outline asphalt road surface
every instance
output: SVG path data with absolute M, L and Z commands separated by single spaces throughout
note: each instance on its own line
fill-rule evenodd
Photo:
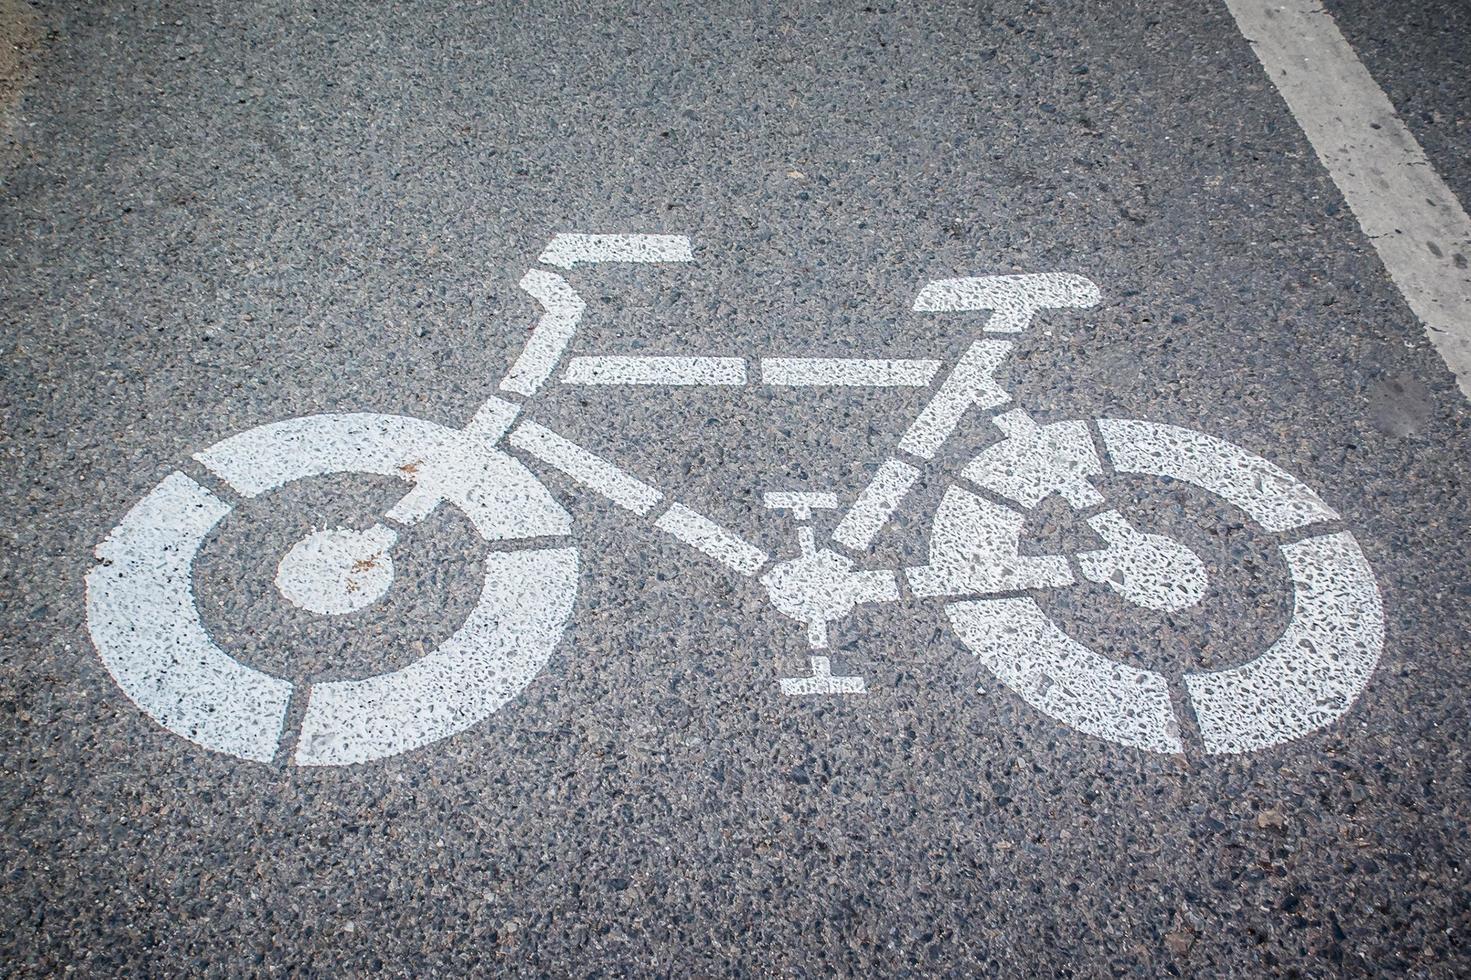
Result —
M 0 561 L 0 973 L 451 975 L 1463 974 L 1471 967 L 1468 400 L 1225 4 L 798 3 L 776 5 L 43 3 L 27 23 L 0 184 L 4 540 Z M 1331 2 L 1329 10 L 1453 192 L 1470 190 L 1465 6 Z

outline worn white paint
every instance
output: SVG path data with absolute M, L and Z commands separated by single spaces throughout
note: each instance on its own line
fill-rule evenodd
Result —
M 1190 429 L 1140 420 L 1101 419 L 1097 422 L 1108 454 L 1117 470 L 1170 477 L 1205 488 L 1240 508 L 1269 532 L 1280 532 L 1338 518 L 1311 489 L 1275 465 L 1228 442 Z
M 1373 574 L 1351 535 L 1338 532 L 1281 545 L 1295 585 L 1294 615 L 1286 631 L 1268 650 L 1240 666 L 1216 672 L 1187 674 L 1184 680 L 1207 753 L 1231 753 L 1266 748 L 1317 730 L 1345 713 L 1369 681 L 1384 641 L 1382 604 Z M 1063 722 L 1112 741 L 1156 751 L 1179 751 L 1179 740 L 1162 677 L 1102 658 L 1052 625 L 1031 598 L 1000 598 L 947 606 L 958 634 L 998 677 L 1025 700 Z M 1184 428 L 1134 420 L 1100 420 L 1098 424 L 1115 471 L 1169 477 L 1207 490 L 1238 506 L 1270 532 L 1294 530 L 1337 517 L 1307 487 L 1275 466 L 1227 442 Z M 1031 507 L 1053 492 L 1072 493 L 1076 507 L 1089 504 L 1091 493 L 1078 493 L 1079 479 L 1096 472 L 1096 455 L 1069 422 L 1040 427 L 1015 411 L 999 419 L 1010 438 L 983 452 L 964 472 L 969 479 Z M 1077 556 L 1083 573 L 1141 606 L 1177 610 L 1198 601 L 1207 586 L 1206 573 L 1197 556 L 1172 539 L 1136 531 L 1114 510 L 1089 519 L 1109 547 Z M 952 490 L 942 503 L 932 539 L 932 565 L 907 571 L 915 594 L 951 595 L 1007 588 L 983 570 L 1012 564 L 1021 515 L 1006 517 L 1006 508 Z
M 623 508 L 641 516 L 649 514 L 664 497 L 658 490 L 638 480 L 607 461 L 534 422 L 526 421 L 517 427 L 508 438 L 511 445 L 554 467 L 576 481 Z
M 1226 5 L 1301 127 L 1412 310 L 1425 326 L 1428 337 L 1455 376 L 1463 394 L 1471 398 L 1471 218 L 1427 158 L 1423 150 L 1318 0 L 1226 0 Z
M 940 388 L 903 435 L 899 445 L 901 451 L 920 459 L 931 459 L 949 436 L 958 428 L 966 413 L 973 408 L 987 410 L 1006 404 L 1011 396 L 995 381 L 994 376 L 1013 346 L 1009 342 L 982 340 L 971 345 L 942 384 Z
M 195 455 L 196 459 L 237 492 L 250 498 L 295 480 L 335 473 L 366 473 L 396 477 L 414 486 L 386 516 L 400 523 L 417 523 L 443 500 L 461 509 L 479 534 L 489 541 L 570 534 L 570 518 L 550 497 L 527 469 L 508 455 L 485 446 L 473 430 L 457 430 L 409 417 L 357 413 L 300 417 L 259 426 L 230 437 Z
M 601 263 L 676 263 L 694 261 L 689 237 L 681 235 L 636 234 L 556 234 L 539 258 L 540 262 L 566 269 L 579 265 Z
M 1025 556 L 1020 554 L 1020 536 L 1026 521 L 1025 514 L 958 488 L 948 489 L 933 520 L 928 565 L 906 569 L 905 574 L 915 595 L 925 597 L 978 596 L 1023 590 L 1061 587 L 1073 584 L 1074 579 L 1065 559 L 1059 556 Z
M 1099 303 L 1101 296 L 1096 285 L 1084 277 L 1070 274 L 1046 273 L 1038 274 L 958 278 L 933 281 L 922 288 L 913 305 L 914 311 L 935 312 L 988 311 L 991 315 L 984 329 L 990 332 L 1019 332 L 1025 330 L 1038 311 L 1089 308 Z
M 1138 531 L 1118 511 L 1108 511 L 1090 517 L 1087 522 L 1107 543 L 1107 548 L 1078 554 L 1077 559 L 1083 575 L 1091 581 L 1106 584 L 1127 600 L 1143 607 L 1164 611 L 1176 611 L 1198 604 L 1204 596 L 1208 585 L 1208 576 L 1203 563 L 1187 546 L 1166 536 Z
M 393 561 L 389 552 L 398 537 L 395 530 L 380 524 L 368 529 L 334 528 L 315 531 L 298 541 L 279 562 L 275 583 L 282 596 L 297 606 L 320 615 L 340 615 L 355 612 L 373 605 L 387 593 L 393 581 Z
M 806 625 L 809 646 L 822 649 L 828 645 L 828 626 L 847 617 L 857 604 L 896 601 L 899 597 L 896 575 L 890 570 L 854 570 L 852 560 L 829 550 L 816 550 L 811 536 L 803 538 L 803 555 L 778 563 L 761 578 L 774 608 L 781 613 Z
M 945 608 L 957 634 L 997 678 L 1033 707 L 1076 729 L 1119 744 L 1156 752 L 1175 753 L 1183 750 L 1166 680 L 1158 673 L 1129 666 L 1097 654 L 1060 631 L 1031 598 L 1002 598 L 954 603 Z
M 831 673 L 831 661 L 827 656 L 814 655 L 809 657 L 811 675 L 806 677 L 779 679 L 779 686 L 784 695 L 790 696 L 863 694 L 866 690 L 864 679 L 860 676 L 836 676 Z
M 762 357 L 759 366 L 762 383 L 775 386 L 863 386 L 886 387 L 924 387 L 929 385 L 942 364 L 939 360 L 800 357 Z
M 208 532 L 231 509 L 181 474 L 174 474 L 131 512 L 98 550 L 103 563 L 89 575 L 89 626 L 105 662 L 123 690 L 162 725 L 206 747 L 254 761 L 270 761 L 276 754 L 292 684 L 234 661 L 211 642 L 193 604 L 192 563 Z M 450 643 L 402 671 L 360 681 L 315 685 L 297 759 L 303 764 L 335 764 L 380 757 L 469 726 L 529 682 L 528 665 L 541 663 L 565 625 L 575 593 L 575 553 L 564 549 L 546 554 L 545 566 L 517 564 L 518 551 L 487 556 L 487 589 L 467 624 Z M 240 495 L 253 498 L 299 479 L 336 473 L 361 473 L 397 477 L 415 486 L 394 510 L 400 519 L 428 514 L 424 501 L 445 501 L 461 510 L 484 539 L 502 541 L 567 535 L 571 519 L 518 461 L 487 447 L 481 435 L 504 414 L 491 411 L 463 431 L 398 416 L 361 414 L 309 416 L 247 429 L 195 455 L 198 460 Z M 380 597 L 391 581 L 392 530 L 381 525 L 362 531 L 338 529 L 310 534 L 289 551 L 278 567 L 277 584 L 285 598 L 317 613 L 337 614 L 360 609 L 358 591 Z
M 814 510 L 836 509 L 839 504 L 837 494 L 829 492 L 792 491 L 768 491 L 763 496 L 763 504 L 769 510 L 790 510 L 798 521 L 810 520 Z
M 1086 422 L 1070 421 L 1039 425 L 1023 410 L 1015 410 L 995 418 L 994 423 L 1006 434 L 1006 438 L 983 451 L 962 471 L 965 478 L 976 485 L 1031 508 L 1055 492 L 1076 508 L 1095 506 L 1103 502 L 1102 496 L 1089 481 L 1103 472 Z
M 1380 656 L 1384 640 L 1384 617 L 1379 591 L 1372 572 L 1351 534 L 1341 533 L 1312 537 L 1281 547 L 1295 585 L 1293 617 L 1283 635 L 1264 653 L 1247 663 L 1226 670 L 1186 676 L 1185 683 L 1208 753 L 1237 753 L 1266 748 L 1322 728 L 1345 714 L 1367 685 Z
M 208 470 L 247 499 L 297 480 L 338 472 L 399 478 L 410 486 L 378 526 L 312 530 L 285 553 L 277 567 L 276 586 L 286 599 L 316 614 L 340 615 L 366 608 L 391 588 L 397 525 L 414 525 L 445 502 L 461 511 L 483 539 L 522 545 L 487 553 L 481 597 L 463 626 L 435 651 L 399 670 L 367 678 L 317 683 L 309 689 L 295 760 L 300 765 L 338 765 L 384 758 L 463 731 L 516 696 L 544 665 L 572 613 L 578 563 L 575 549 L 545 546 L 545 538 L 569 534 L 570 518 L 525 466 L 498 448 L 503 440 L 623 507 L 745 577 L 767 568 L 767 553 L 679 502 L 659 513 L 663 493 L 520 414 L 517 403 L 490 397 L 463 430 L 386 414 L 319 415 L 257 426 L 195 455 Z M 956 599 L 946 607 L 959 636 L 998 677 L 1036 708 L 1087 733 L 1149 751 L 1180 752 L 1181 740 L 1163 677 L 1103 657 L 1064 634 L 1022 590 L 1066 588 L 1075 580 L 1064 557 L 1020 554 L 1025 514 L 984 494 L 1031 508 L 1055 493 L 1080 509 L 1103 503 L 1091 480 L 1104 471 L 1086 422 L 1039 423 L 1020 410 L 993 419 L 1004 435 L 965 467 L 963 477 L 982 493 L 950 487 L 935 516 L 928 564 L 904 570 L 915 596 Z M 97 551 L 101 563 L 88 574 L 88 623 L 104 662 L 128 696 L 160 724 L 213 750 L 267 762 L 278 753 L 292 685 L 235 661 L 212 643 L 194 605 L 191 564 L 205 538 L 231 507 L 177 472 L 134 507 Z M 1293 621 L 1273 648 L 1240 667 L 1185 678 L 1207 752 L 1246 752 L 1302 735 L 1342 716 L 1367 683 L 1383 644 L 1383 611 L 1372 573 L 1351 536 L 1339 532 L 1282 546 L 1296 589 Z M 1236 446 L 1185 428 L 1108 418 L 1096 424 L 1115 470 L 1181 479 L 1231 501 L 1271 533 L 1304 528 L 1338 516 L 1294 477 Z M 796 516 L 801 555 L 777 562 L 760 579 L 775 610 L 803 624 L 811 648 L 826 647 L 831 628 L 860 604 L 898 601 L 901 592 L 895 571 L 856 568 L 852 558 L 818 546 L 812 512 L 839 505 L 832 492 L 771 491 L 764 504 Z M 1115 510 L 1088 518 L 1107 546 L 1076 556 L 1081 573 L 1142 607 L 1172 611 L 1199 601 L 1208 583 L 1201 560 L 1176 540 L 1136 530 Z M 1038 311 L 1092 306 L 1099 291 L 1081 276 L 1041 275 L 943 280 L 920 290 L 916 311 L 990 310 L 989 330 L 1022 331 Z M 930 460 L 972 409 L 995 410 L 1010 400 L 995 378 L 1011 344 L 980 339 L 967 350 L 902 437 L 899 452 Z M 562 377 L 572 384 L 744 385 L 746 358 L 618 355 L 572 357 Z M 545 309 L 502 389 L 532 395 L 553 376 L 576 330 L 583 303 L 559 275 L 532 271 L 521 282 Z M 773 385 L 929 386 L 939 362 L 918 359 L 764 358 L 760 380 Z M 895 456 L 882 464 L 833 532 L 837 544 L 866 551 L 917 482 L 919 469 Z M 555 238 L 541 259 L 567 269 L 583 263 L 691 261 L 683 236 L 569 235 Z M 861 676 L 834 677 L 827 657 L 813 655 L 809 677 L 780 679 L 788 695 L 864 693 Z
M 767 554 L 712 521 L 681 504 L 675 503 L 655 521 L 654 526 L 746 577 L 755 575 L 768 560 Z
M 575 548 L 487 553 L 481 597 L 462 627 L 432 652 L 401 669 L 360 680 L 317 683 L 312 685 L 294 760 L 303 766 L 342 765 L 382 759 L 467 730 L 521 692 L 543 667 L 566 627 L 575 594 L 578 563 Z
M 124 693 L 159 725 L 207 749 L 258 762 L 272 761 L 284 726 L 292 684 L 235 661 L 212 641 L 196 609 L 192 584 L 192 560 L 214 526 L 229 513 L 229 506 L 181 473 L 174 472 L 130 510 L 95 551 L 100 563 L 86 575 L 88 628 L 105 666 Z
M 562 276 L 540 270 L 530 270 L 521 278 L 519 285 L 543 307 L 543 312 L 517 359 L 500 385 L 501 390 L 528 397 L 535 393 L 551 376 L 577 329 L 585 304 Z
M 919 476 L 918 469 L 900 460 L 890 459 L 882 465 L 835 530 L 834 537 L 843 546 L 855 551 L 866 550 L 880 530 L 885 526 Z
M 660 356 L 604 355 L 575 357 L 570 359 L 562 377 L 564 383 L 578 385 L 658 385 L 681 386 L 739 386 L 747 383 L 745 358 L 734 357 Z

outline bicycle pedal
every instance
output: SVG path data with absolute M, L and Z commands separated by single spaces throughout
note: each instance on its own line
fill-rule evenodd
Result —
M 830 658 L 824 656 L 810 656 L 811 676 L 779 679 L 781 691 L 786 696 L 863 694 L 867 691 L 863 677 L 855 675 L 832 675 Z

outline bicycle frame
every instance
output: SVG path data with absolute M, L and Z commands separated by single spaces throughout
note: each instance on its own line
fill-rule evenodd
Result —
M 724 527 L 604 459 L 523 416 L 525 404 L 552 381 L 576 332 L 586 305 L 561 274 L 532 269 L 519 284 L 544 310 L 499 389 L 506 397 L 490 397 L 477 413 L 470 429 L 488 446 L 500 442 L 562 472 L 573 480 L 744 577 L 761 577 L 777 610 L 804 623 L 811 648 L 826 648 L 829 626 L 859 604 L 900 598 L 896 569 L 854 571 L 852 558 L 818 547 L 810 520 L 813 509 L 837 509 L 836 495 L 774 492 L 765 497 L 767 508 L 790 510 L 798 522 L 803 559 L 771 567 L 771 556 Z M 971 409 L 994 410 L 1011 400 L 993 378 L 1013 344 L 987 338 L 974 340 L 942 380 L 889 457 L 838 519 L 831 541 L 850 556 L 861 557 L 901 505 L 923 470 Z M 912 308 L 922 312 L 988 311 L 987 333 L 1008 334 L 1024 331 L 1040 311 L 1089 308 L 1100 300 L 1096 285 L 1079 275 L 1041 274 L 939 280 L 923 287 Z M 575 385 L 662 385 L 725 387 L 751 384 L 751 361 L 740 357 L 598 355 L 568 357 L 560 382 Z M 928 387 L 944 365 L 938 360 L 811 357 L 762 357 L 754 359 L 757 383 L 770 386 Z M 538 261 L 564 269 L 600 263 L 684 263 L 694 261 L 688 238 L 670 235 L 555 235 Z M 858 693 L 864 689 L 861 677 L 832 677 L 827 657 L 812 657 L 813 676 L 781 681 L 787 693 Z M 411 502 L 391 511 L 390 518 L 411 520 L 428 501 Z

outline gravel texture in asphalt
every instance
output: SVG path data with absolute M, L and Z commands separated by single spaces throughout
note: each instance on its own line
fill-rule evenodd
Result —
M 18 148 L 0 187 L 4 551 L 0 556 L 0 958 L 5 972 L 523 974 L 757 975 L 1466 972 L 1468 962 L 1468 460 L 1468 406 L 1223 5 L 795 3 L 780 4 L 120 3 L 39 5 L 35 74 L 17 110 Z M 565 634 L 526 690 L 464 733 L 374 763 L 310 767 L 242 761 L 165 731 L 121 693 L 88 635 L 85 582 L 100 542 L 169 473 L 219 487 L 192 454 L 256 425 L 317 413 L 380 412 L 462 427 L 495 389 L 542 311 L 516 284 L 557 232 L 688 234 L 694 263 L 575 267 L 562 273 L 588 304 L 569 354 L 957 359 L 978 336 L 985 316 L 913 312 L 922 285 L 948 277 L 1064 271 L 1098 284 L 1096 308 L 1040 315 L 995 378 L 1037 422 L 1130 417 L 1202 430 L 1270 460 L 1315 489 L 1358 541 L 1382 594 L 1385 644 L 1367 688 L 1343 717 L 1299 739 L 1246 754 L 1209 755 L 1187 710 L 1182 753 L 1151 753 L 1083 733 L 1041 712 L 989 670 L 955 632 L 943 602 L 915 597 L 861 607 L 830 629 L 832 672 L 864 678 L 864 695 L 784 696 L 777 681 L 809 669 L 803 625 L 773 611 L 766 590 L 540 464 L 531 467 L 571 517 L 581 572 Z M 795 520 L 762 506 L 766 490 L 831 491 L 847 504 L 869 483 L 933 388 L 552 386 L 532 400 L 528 415 L 783 559 L 799 553 Z M 445 643 L 476 606 L 488 548 L 460 511 L 444 506 L 401 535 L 384 600 L 349 616 L 313 616 L 284 599 L 274 580 L 290 544 L 320 528 L 373 526 L 405 492 L 395 476 L 331 475 L 233 502 L 188 567 L 199 620 L 225 653 L 300 687 L 407 667 Z M 1199 604 L 1173 613 L 1127 603 L 1106 583 L 1028 593 L 1061 630 L 1115 660 L 1171 678 L 1248 662 L 1285 630 L 1295 606 L 1280 541 L 1239 508 L 1186 482 L 1107 470 L 1093 484 L 1139 527 L 1187 542 L 1211 577 Z M 1334 0 L 1345 30 L 1463 201 L 1468 187 L 1464 41 L 1452 25 Z M 1003 434 L 978 410 L 943 447 L 871 551 L 876 568 L 924 565 L 936 509 L 959 472 Z M 1073 556 L 1101 546 L 1094 529 L 1056 495 L 1027 514 L 1020 553 Z

